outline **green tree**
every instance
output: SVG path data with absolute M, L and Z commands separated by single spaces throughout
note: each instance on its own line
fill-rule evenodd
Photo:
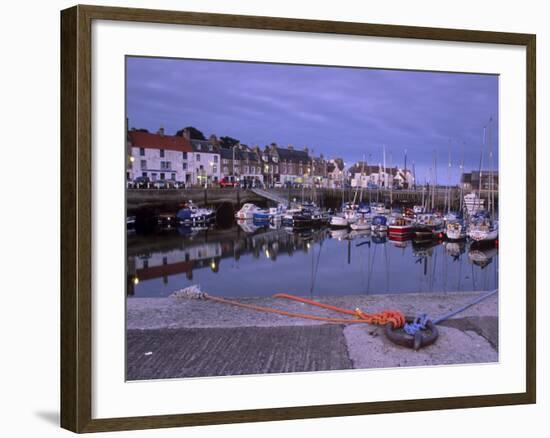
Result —
M 181 129 L 177 131 L 176 136 L 183 136 L 183 132 L 186 130 L 190 133 L 190 137 L 191 139 L 200 140 L 206 140 L 205 136 L 204 135 L 201 131 L 196 128 L 192 126 L 188 126 L 188 127 Z
M 239 144 L 239 140 L 228 136 L 223 136 L 221 137 L 220 138 L 220 145 L 225 148 L 231 148 L 236 145 Z

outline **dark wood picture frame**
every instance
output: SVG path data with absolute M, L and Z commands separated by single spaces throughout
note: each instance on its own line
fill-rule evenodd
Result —
M 87 432 L 281 420 L 476 407 L 536 403 L 536 249 L 535 245 L 536 177 L 535 137 L 536 83 L 535 69 L 536 49 L 536 35 L 526 34 L 325 21 L 282 18 L 87 6 L 76 6 L 61 12 L 61 426 L 75 432 Z M 520 393 L 376 402 L 170 415 L 92 419 L 92 334 L 91 253 L 92 244 L 91 201 L 92 162 L 91 151 L 91 71 L 91 25 L 93 20 L 108 20 L 306 32 L 514 45 L 526 46 L 526 104 L 527 186 L 526 303 L 526 392 Z

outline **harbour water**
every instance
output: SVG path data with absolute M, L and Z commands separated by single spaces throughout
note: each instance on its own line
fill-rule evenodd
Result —
M 473 291 L 498 288 L 498 248 L 494 245 L 477 247 L 468 242 L 446 242 L 442 240 L 417 241 L 413 240 L 397 241 L 385 234 L 363 233 L 335 230 L 327 228 L 297 232 L 271 227 L 257 228 L 249 221 L 226 228 L 195 229 L 187 228 L 171 229 L 144 235 L 129 233 L 127 239 L 127 297 L 166 297 L 176 290 L 196 284 L 210 294 L 229 297 L 261 297 L 283 292 L 304 296 L 332 296 L 337 295 Z

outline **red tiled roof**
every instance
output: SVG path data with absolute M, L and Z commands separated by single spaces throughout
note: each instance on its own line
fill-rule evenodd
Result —
M 161 149 L 185 152 L 192 152 L 192 148 L 189 140 L 184 137 L 155 134 L 139 131 L 129 131 L 128 134 L 130 140 L 131 146 L 140 148 Z

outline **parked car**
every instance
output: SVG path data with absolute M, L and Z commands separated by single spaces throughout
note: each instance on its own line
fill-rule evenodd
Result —
M 280 182 L 275 182 L 273 185 L 274 188 L 283 188 L 283 184 Z
M 136 178 L 135 177 L 134 183 L 136 188 L 148 188 L 151 182 L 150 178 L 145 176 L 141 176 Z
M 227 176 L 229 177 L 224 177 L 220 180 L 219 184 L 221 188 L 225 188 L 229 187 L 230 188 L 234 188 L 239 186 L 239 183 L 237 179 L 233 176 Z
M 162 179 L 158 179 L 160 180 L 156 180 L 153 184 L 153 187 L 159 189 L 167 189 L 172 187 L 172 182 L 168 180 Z

